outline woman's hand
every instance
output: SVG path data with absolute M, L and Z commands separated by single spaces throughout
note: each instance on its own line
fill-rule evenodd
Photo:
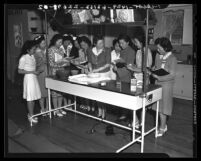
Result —
M 70 66 L 70 64 L 71 63 L 67 62 L 63 64 L 62 67 Z
M 155 74 L 151 74 L 155 79 L 159 80 L 160 79 L 159 76 L 158 76 Z
M 33 71 L 33 74 L 37 75 L 41 72 L 38 71 Z
M 128 64 L 127 67 L 128 69 L 133 71 L 135 68 L 132 64 Z
M 117 68 L 115 64 L 114 66 L 112 66 L 113 71 L 117 71 Z
M 97 73 L 98 71 L 99 70 L 95 69 L 90 72 L 94 73 Z

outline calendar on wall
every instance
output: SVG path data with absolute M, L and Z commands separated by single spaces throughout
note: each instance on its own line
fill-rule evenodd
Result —
M 23 43 L 23 37 L 22 28 L 22 24 L 18 24 L 14 25 L 14 37 L 15 47 L 20 48 L 22 47 Z

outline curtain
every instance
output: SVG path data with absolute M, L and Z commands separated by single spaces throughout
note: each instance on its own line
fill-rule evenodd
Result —
M 170 38 L 172 34 L 176 29 L 177 27 L 182 25 L 183 27 L 183 23 L 184 11 L 182 10 L 175 10 L 177 11 L 169 10 L 171 11 L 167 11 L 163 13 L 163 20 L 162 18 L 163 24 L 163 36 L 169 37 Z

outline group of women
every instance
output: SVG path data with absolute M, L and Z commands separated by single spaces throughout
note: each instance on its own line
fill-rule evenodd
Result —
M 22 55 L 19 61 L 18 72 L 25 75 L 24 80 L 23 98 L 27 100 L 28 111 L 29 111 L 28 117 L 29 121 L 36 123 L 38 122 L 37 117 L 32 118 L 34 107 L 34 101 L 39 99 L 42 113 L 48 110 L 47 91 L 45 87 L 45 77 L 48 75 L 56 75 L 57 71 L 69 70 L 71 75 L 82 73 L 105 73 L 109 72 L 115 74 L 116 78 L 122 82 L 130 82 L 132 75 L 136 72 L 142 72 L 142 58 L 145 51 L 145 35 L 135 35 L 132 39 L 126 35 L 119 35 L 119 37 L 113 40 L 113 45 L 112 49 L 105 46 L 104 37 L 100 35 L 94 36 L 93 41 L 93 46 L 88 37 L 84 36 L 76 37 L 76 39 L 69 35 L 65 35 L 55 34 L 51 40 L 48 50 L 46 51 L 46 43 L 44 36 L 38 36 L 32 40 L 28 40 L 24 45 L 22 49 Z M 153 60 L 151 51 L 149 48 L 148 50 L 146 66 L 153 69 L 157 69 L 162 68 L 168 71 L 170 74 L 163 76 L 158 76 L 148 72 L 148 78 L 151 74 L 155 78 L 156 84 L 160 84 L 162 86 L 163 90 L 162 100 L 160 102 L 160 121 L 159 136 L 162 136 L 167 130 L 167 116 L 172 115 L 172 93 L 176 64 L 177 62 L 175 57 L 172 53 L 172 45 L 168 38 L 163 37 L 157 39 L 155 42 L 158 52 L 153 66 Z M 106 116 L 106 109 L 104 104 L 99 102 L 86 100 L 87 99 L 80 99 L 79 103 L 81 108 L 85 108 L 89 112 L 96 113 L 98 117 L 105 118 Z M 55 109 L 60 107 L 71 103 L 73 98 L 72 96 L 56 91 L 52 91 L 51 95 L 52 97 L 53 105 Z M 66 111 L 59 109 L 61 110 L 55 110 L 54 115 L 61 117 L 66 114 Z M 128 111 L 123 110 L 119 119 L 122 120 L 127 117 Z M 123 68 L 119 68 L 115 65 L 119 62 L 123 62 L 127 65 Z M 140 119 L 137 118 L 136 125 L 140 125 Z M 47 71 L 47 63 L 49 66 L 49 74 Z M 85 65 L 78 65 L 85 61 Z M 153 109 L 155 109 L 155 105 L 152 105 Z

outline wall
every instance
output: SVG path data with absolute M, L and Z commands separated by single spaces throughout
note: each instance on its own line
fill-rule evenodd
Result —
M 21 22 L 22 26 L 23 38 L 23 42 L 28 39 L 29 39 L 28 28 L 27 14 L 27 10 L 22 10 L 18 13 L 20 14 L 7 14 L 8 16 L 8 20 L 6 25 L 7 33 L 7 70 L 7 76 L 10 81 L 15 82 L 17 76 L 16 69 L 17 71 L 18 62 L 18 58 L 20 54 L 21 50 L 21 48 L 15 47 L 14 36 L 14 31 L 13 26 L 16 24 L 20 24 Z

